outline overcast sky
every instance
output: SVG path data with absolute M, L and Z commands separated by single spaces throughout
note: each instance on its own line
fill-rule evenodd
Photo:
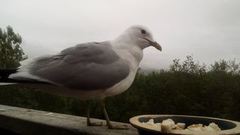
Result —
M 155 49 L 150 47 L 144 51 L 144 58 L 141 64 L 142 68 L 167 68 L 174 58 L 179 58 L 184 59 L 186 55 L 191 55 L 201 63 L 208 64 L 220 59 L 236 59 L 238 62 L 240 58 L 240 0 L 83 0 L 0 0 L 1 5 L 0 12 L 0 27 L 3 28 L 10 24 L 23 38 L 23 47 L 25 52 L 30 58 L 48 54 L 56 53 L 65 48 L 79 43 L 91 41 L 101 41 L 113 39 L 130 26 L 137 24 L 146 26 L 151 30 L 155 40 L 162 45 L 163 52 L 160 52 Z

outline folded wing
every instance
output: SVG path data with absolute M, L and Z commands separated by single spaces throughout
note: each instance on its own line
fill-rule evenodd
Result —
M 81 90 L 88 90 L 105 89 L 110 87 L 116 84 L 128 76 L 129 72 L 129 67 L 126 61 L 120 58 L 117 54 L 112 48 L 109 42 L 99 42 L 101 43 L 93 42 L 82 44 L 74 46 L 76 47 L 67 48 L 57 55 L 48 56 L 40 58 L 34 61 L 29 68 L 29 73 L 34 76 L 53 83 L 59 85 L 69 88 Z

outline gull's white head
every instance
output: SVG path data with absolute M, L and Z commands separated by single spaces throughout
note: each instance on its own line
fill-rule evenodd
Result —
M 118 37 L 118 40 L 121 40 L 125 42 L 125 43 L 129 43 L 129 45 L 136 45 L 142 49 L 146 48 L 150 46 L 152 46 L 161 51 L 162 51 L 162 49 L 160 45 L 155 41 L 154 41 L 151 33 L 146 27 L 137 25 L 138 26 L 133 26 L 127 29 L 123 34 Z

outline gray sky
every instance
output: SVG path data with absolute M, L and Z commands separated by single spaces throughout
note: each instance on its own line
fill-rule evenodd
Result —
M 163 51 L 161 53 L 153 48 L 149 48 L 144 51 L 144 58 L 141 64 L 142 68 L 167 68 L 174 58 L 179 58 L 184 59 L 186 55 L 193 55 L 194 59 L 198 60 L 199 62 L 208 64 L 220 59 L 233 59 L 240 60 L 240 0 L 84 0 L 0 0 L 1 5 L 0 12 L 0 27 L 3 28 L 10 24 L 24 39 L 23 47 L 25 52 L 30 58 L 40 56 L 46 54 L 51 54 L 56 53 L 61 50 L 79 43 L 91 41 L 100 41 L 109 40 L 115 38 L 129 26 L 137 24 L 147 26 L 152 32 L 155 39 L 162 45 Z

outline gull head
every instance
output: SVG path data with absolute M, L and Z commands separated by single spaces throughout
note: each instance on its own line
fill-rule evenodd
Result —
M 146 48 L 150 46 L 152 46 L 161 51 L 162 51 L 162 48 L 156 41 L 155 42 L 151 33 L 146 27 L 138 25 L 134 26 L 132 26 L 127 29 L 118 39 L 122 40 L 126 43 L 129 43 L 131 45 L 136 45 L 142 49 Z

